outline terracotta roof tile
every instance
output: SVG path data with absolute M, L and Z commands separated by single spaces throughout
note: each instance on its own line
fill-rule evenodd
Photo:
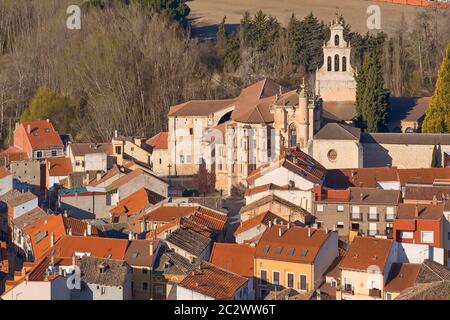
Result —
M 73 171 L 72 168 L 72 164 L 70 158 L 66 158 L 63 157 L 59 158 L 50 158 L 46 159 L 47 170 L 48 170 L 50 176 L 68 176 Z
M 277 225 L 278 224 L 286 224 L 289 222 L 288 221 L 269 211 L 262 213 L 252 218 L 242 222 L 235 232 L 234 234 L 237 235 L 248 230 L 249 230 L 258 225 L 263 224 L 267 226 L 269 225 L 269 222 L 273 222 L 276 220 Z
M 26 192 L 21 192 L 15 189 L 12 189 L 0 197 L 0 202 L 4 202 L 9 206 L 14 207 L 32 200 L 37 199 L 37 197 L 32 193 L 28 191 Z
M 289 227 L 285 225 L 276 225 L 266 229 L 258 243 L 255 256 L 258 258 L 289 261 L 301 263 L 312 263 L 315 259 L 317 254 L 332 232 L 327 233 L 323 230 L 317 229 L 311 229 L 294 226 Z M 307 236 L 310 231 L 311 236 Z
M 399 293 L 404 290 L 410 287 L 413 287 L 419 274 L 421 268 L 421 264 L 399 263 L 394 263 L 391 267 L 388 278 L 386 283 L 385 290 L 387 292 L 397 292 Z
M 331 169 L 327 171 L 324 184 L 328 187 L 334 189 L 346 189 L 350 187 L 357 187 L 378 188 L 378 182 L 394 182 L 399 180 L 397 167 L 380 167 L 378 168 L 359 168 L 337 169 Z
M 434 196 L 439 201 L 445 201 L 446 199 L 450 199 L 450 186 L 433 186 L 429 185 L 421 186 L 413 186 L 407 185 L 405 188 L 404 200 L 425 201 L 432 201 Z
M 71 151 L 74 156 L 85 156 L 86 154 L 99 153 L 105 153 L 108 155 L 112 155 L 113 153 L 113 148 L 112 143 L 72 143 L 68 146 L 70 146 Z
M 367 271 L 369 267 L 378 269 L 382 274 L 390 251 L 392 247 L 393 241 L 388 239 L 383 239 L 368 237 L 355 237 L 340 264 L 340 268 L 354 270 Z
M 223 243 L 215 243 L 213 247 L 210 259 L 211 263 L 224 269 L 240 275 L 244 277 L 251 278 L 254 276 L 254 259 L 256 248 L 252 246 L 245 244 Z
M 146 141 L 146 144 L 150 145 L 153 149 L 168 149 L 168 132 L 160 132 Z
M 223 300 L 232 299 L 238 289 L 240 289 L 248 280 L 248 279 L 239 275 L 226 270 L 207 262 L 202 262 L 199 269 L 194 271 L 183 280 L 179 285 L 184 288 L 194 291 L 219 300 Z
M 45 120 L 39 120 L 35 121 L 26 121 L 20 124 L 23 128 L 27 134 L 28 139 L 33 149 L 37 149 L 44 148 L 59 147 L 63 148 L 63 143 L 58 133 L 54 128 L 50 122 Z M 30 132 L 28 135 L 27 129 L 30 125 Z
M 159 240 L 130 240 L 128 246 L 125 253 L 124 260 L 132 266 L 142 266 L 153 267 L 154 255 L 159 246 L 160 242 Z M 150 253 L 151 248 L 152 252 Z
M 127 214 L 129 216 L 133 215 L 143 209 L 147 206 L 151 204 L 155 204 L 165 199 L 164 197 L 149 190 L 145 188 L 140 188 L 140 189 L 119 201 L 116 206 L 109 211 L 113 215 Z
M 421 220 L 439 220 L 443 218 L 444 206 L 443 204 L 436 204 L 438 205 L 429 204 L 423 205 L 425 204 L 399 204 L 397 212 L 397 220 L 414 220 L 418 219 Z
M 191 116 L 206 116 L 212 113 L 220 111 L 229 107 L 235 102 L 235 99 L 226 99 L 222 100 L 193 100 L 185 102 L 181 104 L 170 107 L 170 110 L 167 117 L 171 117 L 178 116 L 176 117 Z

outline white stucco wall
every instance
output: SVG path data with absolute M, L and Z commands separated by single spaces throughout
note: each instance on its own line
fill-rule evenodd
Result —
M 38 205 L 38 199 L 37 197 L 29 201 L 19 205 L 13 208 L 14 215 L 14 219 L 24 214 L 37 207 Z
M 12 190 L 13 186 L 13 175 L 11 174 L 1 179 L 0 180 L 0 196 L 3 195 L 9 191 Z
M 85 171 L 91 170 L 94 171 L 107 171 L 108 162 L 106 153 L 90 153 L 85 155 Z
M 269 172 L 264 174 L 260 178 L 255 179 L 254 184 L 255 187 L 271 183 L 281 186 L 287 185 L 290 181 L 294 181 L 296 188 L 303 190 L 310 190 L 314 187 L 314 183 L 313 183 L 298 175 L 290 171 L 284 167 L 279 167 Z
M 328 169 L 351 168 L 357 168 L 362 167 L 362 152 L 361 147 L 358 141 L 354 140 L 328 140 L 314 139 L 313 144 L 312 157 Z M 329 150 L 335 150 L 337 154 L 337 158 L 334 160 L 330 160 L 328 156 Z

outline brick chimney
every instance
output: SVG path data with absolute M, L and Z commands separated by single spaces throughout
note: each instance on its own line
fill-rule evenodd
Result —
M 149 248 L 149 253 L 151 257 L 153 254 L 154 248 L 153 247 L 153 243 L 154 242 L 150 241 Z
M 30 134 L 31 132 L 31 126 L 29 123 L 27 126 L 27 133 Z
M 437 199 L 436 195 L 434 195 L 432 201 L 433 206 L 436 206 L 437 204 Z
M 279 228 L 278 229 L 278 234 L 280 238 L 282 235 L 282 231 L 281 227 Z
M 419 217 L 419 208 L 417 203 L 415 206 L 415 215 L 414 213 L 415 217 Z

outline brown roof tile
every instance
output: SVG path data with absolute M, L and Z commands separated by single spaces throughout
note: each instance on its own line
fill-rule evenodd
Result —
M 402 220 L 413 220 L 417 219 L 422 220 L 439 220 L 443 218 L 444 206 L 443 204 L 436 204 L 438 205 L 429 204 L 423 205 L 425 204 L 399 204 L 397 212 L 397 219 Z
M 377 267 L 380 272 L 382 273 L 393 243 L 393 241 L 388 239 L 383 239 L 367 237 L 355 237 L 340 264 L 340 268 L 354 270 L 367 271 L 369 267 L 373 268 Z
M 168 132 L 160 132 L 146 141 L 146 144 L 150 145 L 153 149 L 168 149 Z
M 385 290 L 387 292 L 397 292 L 399 293 L 404 290 L 410 287 L 414 286 L 420 270 L 421 268 L 421 264 L 399 263 L 394 263 L 391 267 L 388 278 L 386 283 Z
M 224 269 L 240 275 L 244 277 L 251 278 L 254 276 L 254 258 L 256 247 L 245 244 L 223 243 L 215 243 L 212 250 L 210 260 L 211 263 Z

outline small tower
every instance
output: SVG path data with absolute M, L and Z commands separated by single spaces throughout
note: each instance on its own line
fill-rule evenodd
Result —
M 301 148 L 305 147 L 307 142 L 309 141 L 309 125 L 310 125 L 309 121 L 308 98 L 306 93 L 305 80 L 303 77 L 302 83 L 299 90 L 299 96 L 298 113 L 299 111 L 298 120 L 299 136 L 297 137 L 297 141 Z
M 350 64 L 351 49 L 350 44 L 344 40 L 344 27 L 337 17 L 332 23 L 330 27 L 330 39 L 323 45 L 324 61 L 322 67 L 316 73 L 316 78 L 315 93 L 321 97 L 325 102 L 330 101 L 356 101 L 356 81 L 354 77 L 354 70 Z

